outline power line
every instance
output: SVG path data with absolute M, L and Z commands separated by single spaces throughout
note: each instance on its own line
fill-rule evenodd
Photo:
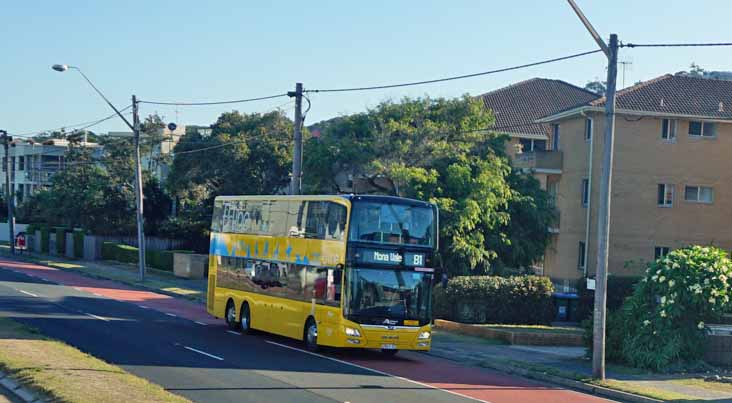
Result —
M 137 101 L 141 103 L 159 105 L 192 106 L 218 105 L 225 104 L 231 104 L 251 102 L 271 99 L 288 96 L 287 93 L 273 95 L 253 98 L 234 100 L 221 101 L 201 102 L 179 102 L 147 101 L 143 100 Z
M 115 113 L 100 119 L 67 125 L 49 129 L 28 132 L 13 134 L 13 136 L 20 137 L 31 137 L 35 135 L 39 135 L 44 133 L 56 131 L 79 126 L 85 126 L 80 128 L 75 129 L 76 131 L 81 130 L 92 127 L 103 122 L 112 119 L 118 115 Z M 119 111 L 123 112 L 127 110 L 133 106 L 129 105 Z
M 411 86 L 443 82 L 493 74 L 536 66 L 580 57 L 596 53 L 603 51 L 599 49 L 569 55 L 530 63 L 482 72 L 450 77 L 428 80 L 395 84 L 382 85 L 362 87 L 323 89 L 317 89 L 307 90 L 303 91 L 316 93 L 321 92 L 344 92 L 383 89 Z
M 652 43 L 646 44 L 624 43 L 619 46 L 621 47 L 635 48 L 638 47 L 713 47 L 732 46 L 732 41 L 727 43 Z

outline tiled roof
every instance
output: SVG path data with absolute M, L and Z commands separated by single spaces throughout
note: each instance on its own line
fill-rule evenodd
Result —
M 495 127 L 500 131 L 510 133 L 532 135 L 543 135 L 549 133 L 549 126 L 545 124 L 532 124 L 536 119 L 573 108 L 578 106 L 586 105 L 600 96 L 596 94 L 560 80 L 533 78 L 493 91 L 489 92 L 480 96 L 487 108 L 493 109 L 496 119 Z
M 648 112 L 676 114 L 725 119 L 732 119 L 732 81 L 667 74 L 618 91 L 616 95 L 616 108 L 621 109 Z M 605 106 L 605 98 L 603 97 L 590 103 L 593 106 Z

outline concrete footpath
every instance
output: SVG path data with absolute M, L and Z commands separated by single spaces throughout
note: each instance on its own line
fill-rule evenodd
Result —
M 436 330 L 430 355 L 473 366 L 497 369 L 503 371 L 521 373 L 531 377 L 531 373 L 551 375 L 543 381 L 552 381 L 552 377 L 574 381 L 587 380 L 591 377 L 590 361 L 585 358 L 584 347 L 551 347 L 508 345 L 495 341 Z M 111 262 L 89 262 L 32 254 L 13 257 L 34 262 L 96 278 L 114 280 L 137 288 L 141 288 L 172 296 L 185 298 L 198 303 L 205 303 L 207 281 L 175 278 L 171 273 L 148 269 L 145 283 L 139 283 L 136 266 Z M 690 400 L 695 401 L 732 402 L 732 385 L 713 382 L 703 382 L 703 374 L 691 375 L 673 375 L 649 374 L 625 368 L 616 368 L 611 366 L 608 371 L 609 382 L 602 385 L 660 398 L 656 400 L 679 401 Z

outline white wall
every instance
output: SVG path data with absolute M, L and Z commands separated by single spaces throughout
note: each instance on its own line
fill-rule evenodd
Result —
M 8 223 L 6 222 L 0 222 L 0 241 L 8 241 L 9 239 L 9 234 Z M 17 233 L 25 231 L 28 225 L 26 224 L 22 224 L 16 223 L 15 226 L 15 232 L 17 236 Z

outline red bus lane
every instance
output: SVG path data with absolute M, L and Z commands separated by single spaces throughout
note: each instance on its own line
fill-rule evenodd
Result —
M 531 381 L 524 378 L 503 374 L 495 371 L 461 365 L 454 362 L 420 353 L 406 352 L 394 358 L 385 358 L 378 353 L 360 352 L 334 352 L 322 357 L 339 361 L 371 370 L 387 375 L 402 378 L 429 387 L 444 390 L 450 393 L 493 403 L 541 402 L 546 403 L 575 402 L 607 402 L 608 400 L 593 396 Z M 90 278 L 74 273 L 36 264 L 0 259 L 0 267 L 81 290 L 99 296 L 135 304 L 144 309 L 151 309 L 193 321 L 201 325 L 221 325 L 223 322 L 210 316 L 203 305 L 153 292 L 138 290 L 112 281 Z M 305 354 L 312 354 L 302 350 L 297 343 L 289 340 L 282 344 L 275 342 L 270 343 L 301 351 Z

